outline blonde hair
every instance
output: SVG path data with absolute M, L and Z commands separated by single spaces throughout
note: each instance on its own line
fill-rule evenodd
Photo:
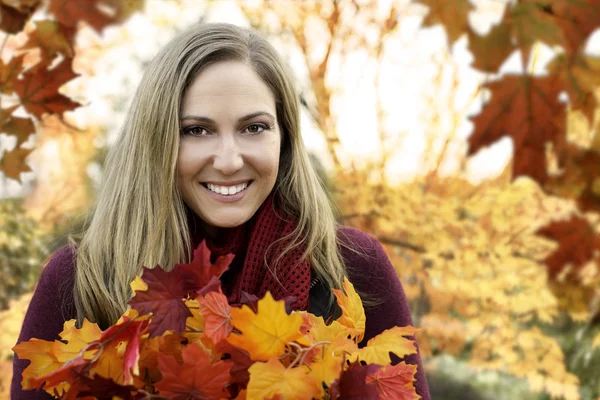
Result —
M 275 189 L 276 198 L 285 213 L 297 219 L 298 224 L 284 253 L 297 246 L 302 246 L 314 272 L 328 287 L 339 288 L 346 271 L 339 252 L 334 211 L 325 191 L 311 164 L 301 137 L 297 94 L 288 71 L 271 45 L 253 30 L 222 23 L 216 24 L 199 24 L 175 37 L 158 54 L 149 65 L 135 94 L 120 136 L 109 151 L 103 183 L 86 229 L 80 240 L 71 238 L 76 248 L 76 270 L 74 297 L 79 323 L 85 318 L 106 327 L 115 322 L 126 309 L 131 295 L 129 284 L 141 272 L 142 266 L 154 267 L 158 264 L 168 270 L 177 263 L 188 262 L 191 243 L 185 206 L 176 182 L 176 169 L 180 132 L 180 106 L 187 87 L 200 71 L 209 64 L 221 61 L 243 61 L 253 67 L 275 95 L 277 116 L 282 135 L 279 173 Z

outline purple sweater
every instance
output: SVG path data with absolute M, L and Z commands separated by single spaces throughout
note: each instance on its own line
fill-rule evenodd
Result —
M 351 248 L 358 250 L 360 254 L 342 247 L 341 252 L 348 271 L 349 278 L 359 293 L 363 293 L 382 300 L 382 304 L 376 307 L 365 309 L 366 321 L 365 337 L 362 344 L 383 331 L 394 326 L 412 325 L 412 320 L 404 292 L 395 270 L 379 242 L 375 239 L 361 231 L 353 228 L 341 227 L 337 232 Z M 75 267 L 72 249 L 65 247 L 56 252 L 43 270 L 24 320 L 17 343 L 35 338 L 51 341 L 58 339 L 65 321 L 76 318 L 72 294 Z M 22 373 L 29 363 L 29 360 L 21 360 L 15 355 L 13 366 L 13 376 L 11 388 L 11 400 L 53 399 L 50 395 L 43 391 L 22 391 L 21 386 Z M 430 400 L 429 390 L 419 355 L 406 356 L 404 361 L 418 366 L 415 385 L 417 393 L 425 400 Z

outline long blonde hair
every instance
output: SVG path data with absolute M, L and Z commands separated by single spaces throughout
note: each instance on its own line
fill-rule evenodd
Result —
M 275 95 L 277 116 L 282 135 L 279 173 L 275 189 L 278 202 L 283 206 L 283 211 L 297 219 L 298 227 L 292 234 L 288 250 L 296 246 L 302 246 L 315 274 L 331 288 L 340 287 L 346 271 L 339 252 L 333 208 L 324 189 L 311 164 L 300 134 L 298 100 L 291 76 L 274 49 L 265 39 L 252 30 L 226 24 L 199 24 L 182 33 L 169 42 L 150 63 L 135 94 L 119 138 L 109 151 L 103 182 L 93 211 L 81 239 L 71 239 L 76 249 L 76 270 L 74 297 L 79 324 L 85 318 L 106 327 L 115 322 L 126 309 L 131 295 L 130 282 L 141 273 L 142 266 L 153 267 L 159 265 L 168 270 L 178 263 L 189 261 L 190 240 L 185 206 L 176 183 L 176 169 L 180 132 L 180 106 L 187 87 L 199 72 L 209 64 L 221 61 L 243 61 L 253 67 Z

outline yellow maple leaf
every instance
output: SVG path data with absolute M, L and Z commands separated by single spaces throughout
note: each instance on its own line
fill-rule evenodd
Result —
M 343 337 L 347 337 L 348 335 L 347 327 L 346 327 L 337 321 L 333 321 L 330 325 L 326 325 L 322 317 L 317 317 L 311 314 L 307 317 L 309 318 L 311 327 L 309 331 L 309 335 L 313 340 L 313 342 L 317 342 L 324 341 L 333 342 L 338 339 Z
M 127 346 L 127 342 L 120 342 L 115 345 L 110 344 L 102 349 L 102 356 L 98 358 L 98 362 L 94 363 L 90 371 L 90 376 L 97 374 L 105 378 L 109 378 L 118 384 L 122 385 L 124 384 L 123 357 Z
M 315 356 L 313 361 L 307 367 L 308 373 L 314 380 L 320 393 L 321 398 L 323 395 L 322 382 L 330 387 L 333 381 L 339 378 L 342 371 L 345 355 L 355 353 L 358 349 L 355 342 L 345 337 L 341 337 L 336 339 L 330 344 L 323 347 L 322 351 Z
M 285 305 L 283 301 L 275 301 L 268 291 L 263 299 L 259 300 L 257 306 L 258 314 L 254 313 L 251 308 L 245 305 L 240 308 L 231 308 L 231 317 L 233 326 L 242 332 L 241 335 L 231 334 L 226 340 L 231 344 L 247 351 L 253 360 L 267 360 L 271 357 L 278 357 L 284 354 L 287 343 L 304 337 L 299 330 L 303 320 L 301 315 L 297 313 L 287 314 L 285 310 Z
M 416 353 L 416 347 L 414 341 L 406 338 L 403 336 L 413 336 L 419 329 L 411 326 L 405 327 L 394 327 L 385 331 L 368 341 L 366 346 L 353 353 L 350 357 L 353 360 L 357 360 L 364 361 L 368 364 L 373 364 L 386 365 L 390 363 L 389 351 L 400 357 L 407 355 Z
M 52 350 L 59 361 L 64 362 L 76 358 L 82 350 L 91 343 L 100 339 L 102 332 L 98 325 L 90 322 L 85 318 L 81 328 L 75 327 L 75 319 L 64 322 L 63 331 L 59 334 L 62 340 L 67 342 L 66 344 L 59 341 L 54 342 Z M 84 358 L 91 360 L 98 350 L 94 349 L 84 353 Z
M 134 294 L 139 291 L 146 291 L 148 290 L 148 286 L 140 277 L 136 275 L 135 279 L 130 283 L 130 288 L 132 289 L 133 293 Z
M 33 380 L 42 377 L 54 371 L 63 365 L 52 352 L 53 342 L 33 338 L 26 342 L 22 342 L 14 346 L 12 350 L 17 354 L 20 359 L 26 359 L 31 360 L 30 365 L 24 371 L 22 375 L 22 385 L 23 389 L 32 389 L 38 386 L 33 384 Z
M 286 369 L 284 365 L 277 359 L 270 359 L 265 363 L 259 362 L 255 363 L 248 369 L 250 376 L 246 395 L 248 399 L 263 399 L 278 396 L 287 400 L 309 400 L 319 395 L 319 391 L 312 377 L 307 374 L 303 368 L 296 368 Z
M 344 292 L 338 289 L 333 289 L 333 292 L 342 311 L 342 316 L 336 320 L 341 324 L 346 327 L 352 338 L 356 338 L 357 342 L 363 341 L 366 319 L 366 318 L 362 302 L 353 285 L 349 282 L 347 278 L 344 278 L 343 286 Z

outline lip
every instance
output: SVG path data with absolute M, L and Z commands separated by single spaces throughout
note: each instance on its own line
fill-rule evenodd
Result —
M 238 181 L 237 185 L 238 184 L 248 182 L 247 187 L 242 191 L 233 195 L 224 195 L 214 192 L 207 188 L 204 184 L 200 184 L 201 187 L 208 192 L 209 196 L 216 200 L 220 202 L 227 203 L 232 203 L 238 201 L 244 197 L 246 193 L 253 183 L 253 181 Z M 229 183 L 229 185 L 225 185 L 222 183 L 219 185 L 228 186 L 232 186 L 236 183 Z M 209 182 L 205 183 L 209 183 L 217 185 L 217 183 Z
M 252 181 L 251 179 L 248 179 L 244 180 L 239 180 L 226 182 L 220 181 L 204 181 L 201 183 L 206 184 L 211 184 L 219 186 L 234 186 L 245 183 L 251 183 Z

